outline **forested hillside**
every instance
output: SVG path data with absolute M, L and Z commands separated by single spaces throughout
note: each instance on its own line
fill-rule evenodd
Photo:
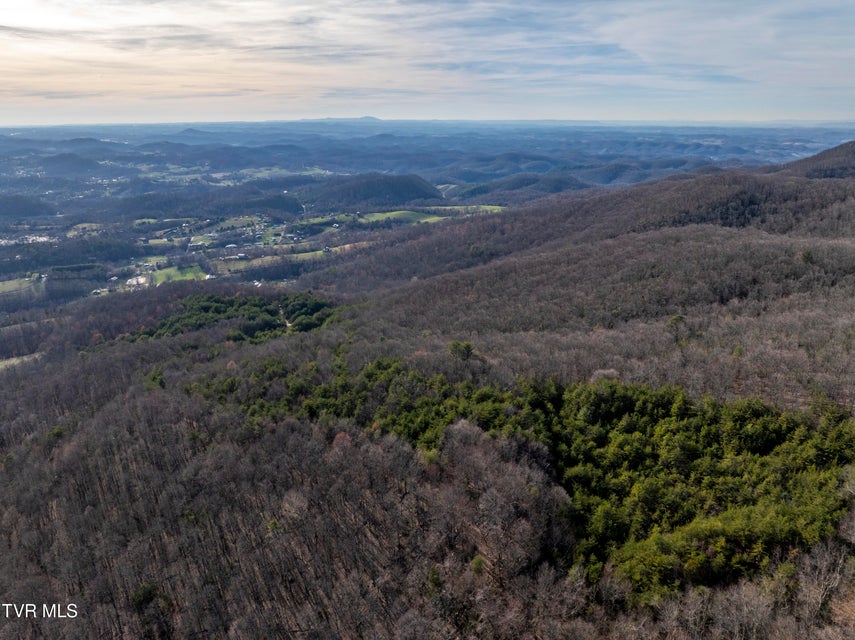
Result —
M 382 291 L 368 331 L 400 335 L 412 353 L 429 352 L 454 339 L 471 340 L 506 381 L 523 372 L 536 375 L 556 375 L 567 380 L 586 379 L 601 369 L 615 369 L 622 379 L 655 384 L 680 384 L 696 395 L 708 393 L 727 399 L 753 394 L 790 407 L 802 406 L 815 393 L 826 394 L 848 408 L 854 403 L 855 373 L 849 356 L 854 326 L 849 318 L 855 271 L 855 180 L 794 176 L 810 169 L 809 160 L 756 172 L 718 172 L 676 177 L 620 190 L 559 196 L 495 215 L 453 222 L 438 229 L 407 229 L 328 268 L 302 276 L 304 286 L 332 291 Z
M 5 601 L 75 604 L 73 619 L 5 618 L 0 625 L 3 638 L 660 638 L 848 638 L 855 632 L 855 443 L 852 299 L 855 295 L 855 191 L 846 147 L 797 163 L 748 171 L 709 169 L 629 187 L 561 193 L 518 207 L 395 227 L 305 265 L 287 283 L 184 281 L 6 312 L 0 327 L 0 471 L 3 508 L 0 529 L 6 552 L 0 575 Z M 421 178 L 375 176 L 327 180 L 323 193 L 343 198 L 437 196 Z M 151 205 L 189 210 L 207 197 L 176 192 Z M 265 193 L 252 187 L 223 187 L 230 203 Z M 95 277 L 96 263 L 61 264 L 53 270 Z M 299 216 L 285 200 L 265 201 L 290 221 Z M 100 245 L 83 230 L 74 240 L 82 253 Z M 520 153 L 501 161 L 529 165 L 542 159 Z M 158 227 L 160 220 L 136 219 L 137 228 Z
M 176 286 L 94 301 L 53 319 L 40 356 L 3 371 L 3 533 L 8 555 L 1 577 L 9 601 L 74 602 L 80 615 L 72 620 L 8 620 L 2 632 L 9 637 L 271 637 L 416 638 L 657 637 L 661 633 L 701 633 L 706 637 L 831 637 L 850 628 L 848 546 L 854 537 L 847 522 L 849 466 L 855 453 L 855 422 L 825 399 L 797 412 L 782 412 L 754 399 L 730 403 L 692 397 L 676 387 L 656 389 L 609 380 L 593 383 L 522 377 L 510 386 L 494 381 L 490 364 L 469 342 L 455 341 L 421 365 L 386 354 L 396 346 L 359 344 L 352 333 L 355 309 L 298 294 L 236 288 Z

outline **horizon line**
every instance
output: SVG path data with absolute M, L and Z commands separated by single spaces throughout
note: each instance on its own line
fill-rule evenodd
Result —
M 495 118 L 476 119 L 472 118 L 382 118 L 371 116 L 330 116 L 317 118 L 224 120 L 181 120 L 106 122 L 77 122 L 5 125 L 0 124 L 0 131 L 23 129 L 40 129 L 86 127 L 124 127 L 221 125 L 306 124 L 339 123 L 357 124 L 382 123 L 469 124 L 501 125 L 508 124 L 618 127 L 623 126 L 689 126 L 742 127 L 746 126 L 765 127 L 819 127 L 855 127 L 855 120 L 838 120 L 826 119 L 724 120 L 715 119 L 699 120 L 671 119 L 649 119 L 627 120 L 536 118 L 532 119 L 516 118 L 501 119 Z

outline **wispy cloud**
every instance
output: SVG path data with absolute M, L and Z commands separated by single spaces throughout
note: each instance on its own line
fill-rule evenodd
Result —
M 152 111 L 152 101 L 168 101 L 170 110 L 163 118 L 179 118 L 177 100 L 186 98 L 186 116 L 299 117 L 310 115 L 346 115 L 353 104 L 384 117 L 514 117 L 619 118 L 834 117 L 854 117 L 855 89 L 849 80 L 855 51 L 850 32 L 855 22 L 855 8 L 832 0 L 818 0 L 808 7 L 801 0 L 701 2 L 697 0 L 508 1 L 504 0 L 385 0 L 358 2 L 339 0 L 102 0 L 30 0 L 5 13 L 0 30 L 0 70 L 8 87 L 20 87 L 19 98 L 32 114 L 34 96 L 66 96 L 67 102 L 80 99 L 118 119 Z

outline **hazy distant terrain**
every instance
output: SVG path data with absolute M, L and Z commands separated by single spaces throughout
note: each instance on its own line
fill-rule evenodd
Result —
M 12 310 L 36 303 L 66 301 L 101 290 L 118 290 L 127 282 L 154 284 L 176 279 L 216 277 L 250 281 L 281 281 L 315 269 L 336 254 L 376 244 L 388 229 L 489 213 L 560 194 L 623 186 L 678 174 L 715 172 L 727 168 L 773 165 L 802 158 L 846 140 L 845 128 L 705 127 L 624 126 L 564 123 L 388 122 L 367 118 L 283 123 L 58 127 L 0 131 L 0 309 Z
M 382 121 L 370 119 L 326 120 L 287 123 L 107 126 L 0 130 L 4 175 L 8 189 L 16 185 L 15 177 L 120 179 L 121 184 L 133 184 L 135 179 L 157 182 L 184 180 L 197 185 L 257 179 L 267 170 L 278 176 L 296 174 L 416 173 L 435 185 L 502 189 L 501 179 L 521 175 L 579 180 L 580 185 L 626 184 L 710 165 L 735 166 L 782 163 L 798 159 L 848 140 L 852 132 L 840 127 L 830 128 L 600 125 L 553 122 L 456 122 Z M 21 190 L 26 189 L 24 180 L 17 182 Z

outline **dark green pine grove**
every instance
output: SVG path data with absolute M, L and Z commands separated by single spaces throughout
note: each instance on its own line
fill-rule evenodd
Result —
M 246 428 L 254 431 L 292 416 L 324 423 L 343 419 L 373 435 L 391 433 L 419 447 L 430 461 L 438 454 L 447 426 L 464 419 L 490 436 L 540 444 L 547 454 L 550 477 L 570 495 L 575 548 L 564 561 L 582 567 L 592 580 L 600 579 L 605 563 L 613 565 L 633 586 L 633 598 L 646 603 L 687 586 L 727 584 L 756 574 L 778 557 L 809 547 L 831 536 L 847 505 L 840 489 L 841 474 L 855 455 L 855 424 L 831 406 L 819 406 L 814 412 L 785 413 L 752 399 L 722 404 L 709 399 L 693 403 L 682 390 L 670 387 L 657 390 L 610 381 L 563 386 L 553 381 L 520 380 L 510 390 L 464 382 L 451 383 L 443 374 L 428 375 L 389 359 L 376 360 L 350 375 L 344 362 L 335 362 L 332 380 L 323 379 L 314 361 L 290 372 L 275 358 L 248 365 L 251 372 L 214 377 L 186 388 L 227 406 L 236 402 L 248 420 Z

